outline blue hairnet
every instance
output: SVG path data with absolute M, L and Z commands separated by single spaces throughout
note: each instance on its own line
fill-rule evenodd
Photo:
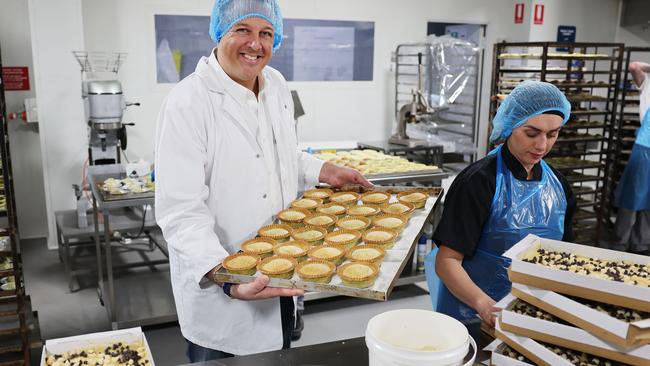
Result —
M 518 127 L 527 122 L 529 118 L 542 114 L 548 111 L 560 111 L 563 115 L 563 125 L 568 121 L 571 111 L 571 106 L 565 95 L 555 86 L 546 82 L 528 80 L 520 84 L 507 96 L 498 109 L 495 117 L 492 122 L 492 132 L 489 141 L 493 143 L 499 141 L 504 140 L 511 135 L 513 129 Z
M 215 42 L 219 42 L 224 35 L 238 22 L 244 19 L 254 17 L 262 18 L 270 23 L 274 30 L 274 37 L 273 52 L 275 53 L 280 46 L 282 41 L 283 29 L 283 21 L 280 8 L 276 0 L 216 0 L 212 11 L 209 32 L 211 37 Z

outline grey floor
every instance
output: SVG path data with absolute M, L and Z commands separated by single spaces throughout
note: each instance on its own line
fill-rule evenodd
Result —
M 43 340 L 101 331 L 111 330 L 105 308 L 99 303 L 95 284 L 96 274 L 89 273 L 78 276 L 78 282 L 81 286 L 80 290 L 72 292 L 68 289 L 67 279 L 57 251 L 47 250 L 45 240 L 22 240 L 25 283 L 27 292 L 31 296 L 33 309 L 38 312 L 41 334 Z M 291 345 L 296 347 L 363 336 L 367 322 L 371 317 L 384 311 L 401 308 L 431 309 L 431 302 L 424 283 L 395 289 L 388 302 L 381 302 L 341 297 L 307 302 L 304 317 L 305 328 L 300 340 Z M 144 327 L 145 332 L 157 366 L 176 365 L 189 362 L 185 356 L 186 344 L 176 323 Z M 94 257 L 90 249 L 85 254 L 90 265 Z

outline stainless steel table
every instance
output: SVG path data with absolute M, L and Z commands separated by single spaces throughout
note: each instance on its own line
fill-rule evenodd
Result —
M 151 260 L 145 259 L 137 263 L 131 263 L 129 267 L 149 267 L 148 270 L 132 273 L 120 279 L 114 279 L 114 269 L 111 248 L 111 215 L 113 210 L 129 207 L 150 207 L 144 215 L 153 215 L 154 198 L 152 194 L 142 196 L 134 195 L 107 199 L 99 189 L 98 184 L 109 178 L 121 179 L 125 177 L 124 168 L 120 165 L 89 166 L 88 178 L 93 196 L 93 216 L 95 232 L 95 241 L 97 257 L 98 289 L 99 298 L 106 308 L 113 329 L 117 329 L 131 326 L 156 324 L 176 321 L 177 317 L 171 287 L 168 265 L 168 253 L 166 247 L 152 235 L 148 235 L 152 243 L 161 251 L 165 258 L 157 260 Z M 100 237 L 103 238 L 106 274 L 104 279 L 104 264 L 102 258 L 102 247 Z M 103 220 L 103 236 L 100 232 L 100 213 Z M 167 268 L 161 269 L 163 265 Z

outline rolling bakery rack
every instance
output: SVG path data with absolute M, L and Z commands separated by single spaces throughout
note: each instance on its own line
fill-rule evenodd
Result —
M 616 212 L 616 208 L 614 202 L 614 192 L 628 161 L 636 138 L 635 135 L 636 131 L 640 125 L 640 118 L 639 101 L 640 95 L 632 76 L 628 69 L 630 64 L 635 61 L 639 61 L 650 62 L 650 47 L 625 47 L 624 52 L 624 61 L 621 71 L 622 79 L 619 85 L 620 89 L 616 113 L 617 118 L 614 125 L 613 142 L 609 160 L 611 161 L 609 179 L 607 183 L 608 191 L 604 207 L 606 208 L 606 218 L 611 221 Z
M 561 131 L 557 142 L 545 160 L 566 176 L 577 199 L 577 207 L 572 220 L 576 235 L 575 242 L 598 246 L 603 224 L 607 222 L 606 205 L 608 191 L 609 173 L 614 162 L 611 158 L 613 148 L 619 84 L 624 52 L 623 44 L 613 43 L 564 43 L 542 42 L 508 43 L 495 43 L 491 92 L 490 119 L 494 118 L 500 104 L 514 87 L 526 80 L 539 80 L 552 83 L 565 93 L 572 106 L 570 119 Z
M 36 313 L 32 312 L 30 299 L 25 292 L 19 242 L 17 234 L 17 220 L 9 144 L 7 132 L 8 122 L 6 111 L 4 88 L 5 82 L 0 74 L 0 153 L 1 163 L 0 202 L 0 345 L 0 365 L 29 365 L 31 347 L 38 348 L 41 344 Z M 0 52 L 0 71 L 2 65 Z

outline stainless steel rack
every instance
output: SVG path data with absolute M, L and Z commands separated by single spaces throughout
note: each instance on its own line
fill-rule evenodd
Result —
M 573 219 L 576 233 L 576 242 L 585 244 L 598 245 L 603 224 L 607 222 L 606 202 L 608 176 L 615 160 L 611 159 L 614 144 L 615 118 L 619 101 L 618 93 L 624 50 L 623 44 L 613 43 L 564 43 L 542 42 L 504 43 L 494 44 L 494 54 L 491 93 L 490 118 L 494 117 L 501 102 L 514 87 L 525 80 L 539 80 L 553 83 L 566 94 L 572 106 L 570 120 L 562 130 L 556 144 L 547 159 L 563 173 L 571 184 L 579 202 Z M 563 162 L 562 158 L 572 158 Z

